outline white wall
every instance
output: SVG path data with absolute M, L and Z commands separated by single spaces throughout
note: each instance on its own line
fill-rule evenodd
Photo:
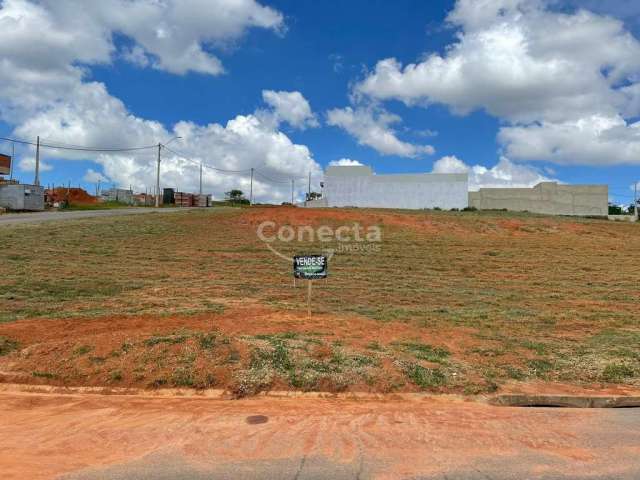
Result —
M 419 209 L 439 207 L 443 209 L 462 208 L 468 206 L 468 174 L 410 174 L 374 175 L 370 167 L 358 166 L 329 166 L 325 172 L 325 185 L 323 193 L 329 207 L 361 207 Z

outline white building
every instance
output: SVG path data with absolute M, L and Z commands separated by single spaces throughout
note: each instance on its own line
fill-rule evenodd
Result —
M 400 174 L 376 175 L 369 166 L 329 166 L 325 173 L 322 205 L 330 207 L 361 207 L 382 208 L 421 209 L 438 207 L 446 210 L 454 208 L 460 209 L 468 206 L 468 174 Z

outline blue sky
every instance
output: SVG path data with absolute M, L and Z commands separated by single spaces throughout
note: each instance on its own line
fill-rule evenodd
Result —
M 583 118 L 548 116 L 546 112 L 528 117 L 526 111 L 505 107 L 500 99 L 511 93 L 495 91 L 468 100 L 472 109 L 454 112 L 462 106 L 437 85 L 420 87 L 406 77 L 408 94 L 385 87 L 383 79 L 370 89 L 363 83 L 377 75 L 376 64 L 385 59 L 396 58 L 402 78 L 406 64 L 426 62 L 432 53 L 449 62 L 448 51 L 459 42 L 461 32 L 468 36 L 492 29 L 495 23 L 474 24 L 475 13 L 452 1 L 403 1 L 361 0 L 316 2 L 281 0 L 256 3 L 279 15 L 261 25 L 241 24 L 238 32 L 210 41 L 203 32 L 196 40 L 223 65 L 225 72 L 218 74 L 170 65 L 170 55 L 130 33 L 109 25 L 111 52 L 105 58 L 97 45 L 90 61 L 83 60 L 81 47 L 73 47 L 72 54 L 60 53 L 62 68 L 78 69 L 78 88 L 97 83 L 105 86 L 108 98 L 120 100 L 129 116 L 162 125 L 158 141 L 147 131 L 129 136 L 124 125 L 114 135 L 100 136 L 113 125 L 101 126 L 100 115 L 110 116 L 111 109 L 99 110 L 92 104 L 73 105 L 73 91 L 44 98 L 41 106 L 20 109 L 20 95 L 34 95 L 16 88 L 0 94 L 0 134 L 30 140 L 39 131 L 48 139 L 72 144 L 110 146 L 121 143 L 165 141 L 174 134 L 177 122 L 192 122 L 199 146 L 180 141 L 173 145 L 178 152 L 220 168 L 241 165 L 243 169 L 260 165 L 259 142 L 253 155 L 224 163 L 216 154 L 218 143 L 209 151 L 204 127 L 212 123 L 224 126 L 239 115 L 260 117 L 259 111 L 278 117 L 263 100 L 263 91 L 298 92 L 307 100 L 318 126 L 302 128 L 283 120 L 265 120 L 272 138 L 283 133 L 293 145 L 307 146 L 309 155 L 303 159 L 291 156 L 291 165 L 264 162 L 265 173 L 282 180 L 314 168 L 314 184 L 321 179 L 317 169 L 339 159 L 352 159 L 371 166 L 379 173 L 430 172 L 442 157 L 455 157 L 454 167 L 492 169 L 505 155 L 511 164 L 528 169 L 505 182 L 520 185 L 543 177 L 571 183 L 608 183 L 613 200 L 625 203 L 631 201 L 631 183 L 640 177 L 639 160 L 609 158 L 604 148 L 601 161 L 573 145 L 563 157 L 556 154 L 561 148 L 554 144 L 539 158 L 517 142 L 537 143 L 534 126 L 547 121 L 560 126 Z M 42 183 L 78 183 L 93 191 L 95 178 L 126 186 L 128 175 L 137 190 L 152 184 L 153 152 L 134 160 L 140 163 L 136 170 L 123 159 L 105 159 L 93 154 L 68 156 L 60 152 L 42 151 L 45 162 L 52 169 L 42 172 Z M 503 2 L 496 3 L 516 4 L 533 22 L 524 26 L 513 20 L 515 27 L 527 29 L 543 15 L 576 15 L 580 6 L 594 10 L 594 31 L 600 36 L 597 23 L 611 15 L 623 22 L 617 35 L 640 36 L 640 10 L 628 2 Z M 435 153 L 398 154 L 398 149 L 362 142 L 362 134 L 328 120 L 330 110 L 349 108 L 377 119 L 393 114 L 395 120 L 382 126 L 404 145 L 433 147 Z M 87 126 L 85 120 L 57 122 L 74 128 L 57 128 L 48 111 L 66 103 L 72 104 L 74 120 L 84 114 L 97 119 Z M 154 67 L 133 62 L 121 53 L 142 44 L 149 59 L 158 58 L 169 66 Z M 182 181 L 179 159 L 165 183 L 194 189 L 193 167 Z M 241 180 L 226 175 L 224 181 L 208 177 L 207 188 L 217 194 Z M 526 125 L 525 139 L 502 141 L 498 135 L 501 128 L 511 129 Z M 286 193 L 272 193 L 285 187 L 265 183 L 261 191 L 264 199 L 279 200 Z M 30 3 L 26 0 L 6 0 L 0 4 L 6 16 Z M 625 86 L 640 80 L 640 65 L 623 71 Z M 478 175 L 478 186 L 492 186 L 503 171 Z M 31 181 L 30 163 L 24 160 L 16 175 L 24 181 Z M 56 3 L 44 2 L 42 15 L 55 16 Z M 631 152 L 637 151 L 640 138 L 625 134 Z M 623 114 L 628 129 L 638 120 L 637 112 Z M 55 49 L 58 43 L 45 37 L 33 40 Z M 586 118 L 612 111 L 608 108 L 579 114 Z M 458 8 L 462 20 L 447 23 L 447 17 Z M 18 160 L 34 155 L 30 149 L 19 148 Z M 74 32 L 73 27 L 57 19 L 56 27 Z M 474 85 L 466 85 L 462 95 L 473 97 Z M 45 68 L 40 60 L 30 67 L 37 72 Z M 584 59 L 584 69 L 602 60 Z M 0 142 L 0 151 L 9 152 L 8 144 Z M 611 80 L 612 91 L 623 83 Z M 0 50 L 0 59 L 13 57 Z M 439 166 L 451 168 L 452 162 L 442 162 Z M 507 11 L 501 21 L 512 21 Z M 225 149 L 226 159 L 236 154 Z M 85 35 L 100 35 L 98 29 Z M 13 80 L 20 82 L 20 71 Z M 435 72 L 433 64 L 424 65 Z

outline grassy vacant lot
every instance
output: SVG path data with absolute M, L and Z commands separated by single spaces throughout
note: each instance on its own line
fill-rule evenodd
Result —
M 4 227 L 0 231 L 0 377 L 5 381 L 77 385 L 218 387 L 242 396 L 266 389 L 459 392 L 468 394 L 496 391 L 507 383 L 543 380 L 580 385 L 622 384 L 640 387 L 640 228 L 634 224 L 494 212 L 409 212 L 362 210 L 308 210 L 289 208 L 254 208 L 221 211 L 209 210 Z M 330 279 L 314 284 L 314 316 L 306 319 L 305 287 L 292 288 L 291 264 L 269 251 L 256 235 L 257 226 L 266 219 L 282 225 L 342 226 L 357 223 L 382 227 L 381 244 L 337 254 L 330 260 Z M 276 242 L 275 247 L 285 254 L 317 252 L 325 248 L 340 248 L 336 242 L 316 242 Z

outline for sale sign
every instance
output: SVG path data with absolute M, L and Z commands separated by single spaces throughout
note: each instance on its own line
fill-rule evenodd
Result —
M 11 164 L 12 158 L 9 156 L 2 154 L 0 154 L 0 175 L 9 175 L 11 170 Z
M 295 278 L 311 280 L 316 279 L 322 279 L 327 277 L 327 266 L 328 260 L 326 256 L 320 255 L 301 255 L 299 256 L 294 256 L 294 261 L 293 265 Z

